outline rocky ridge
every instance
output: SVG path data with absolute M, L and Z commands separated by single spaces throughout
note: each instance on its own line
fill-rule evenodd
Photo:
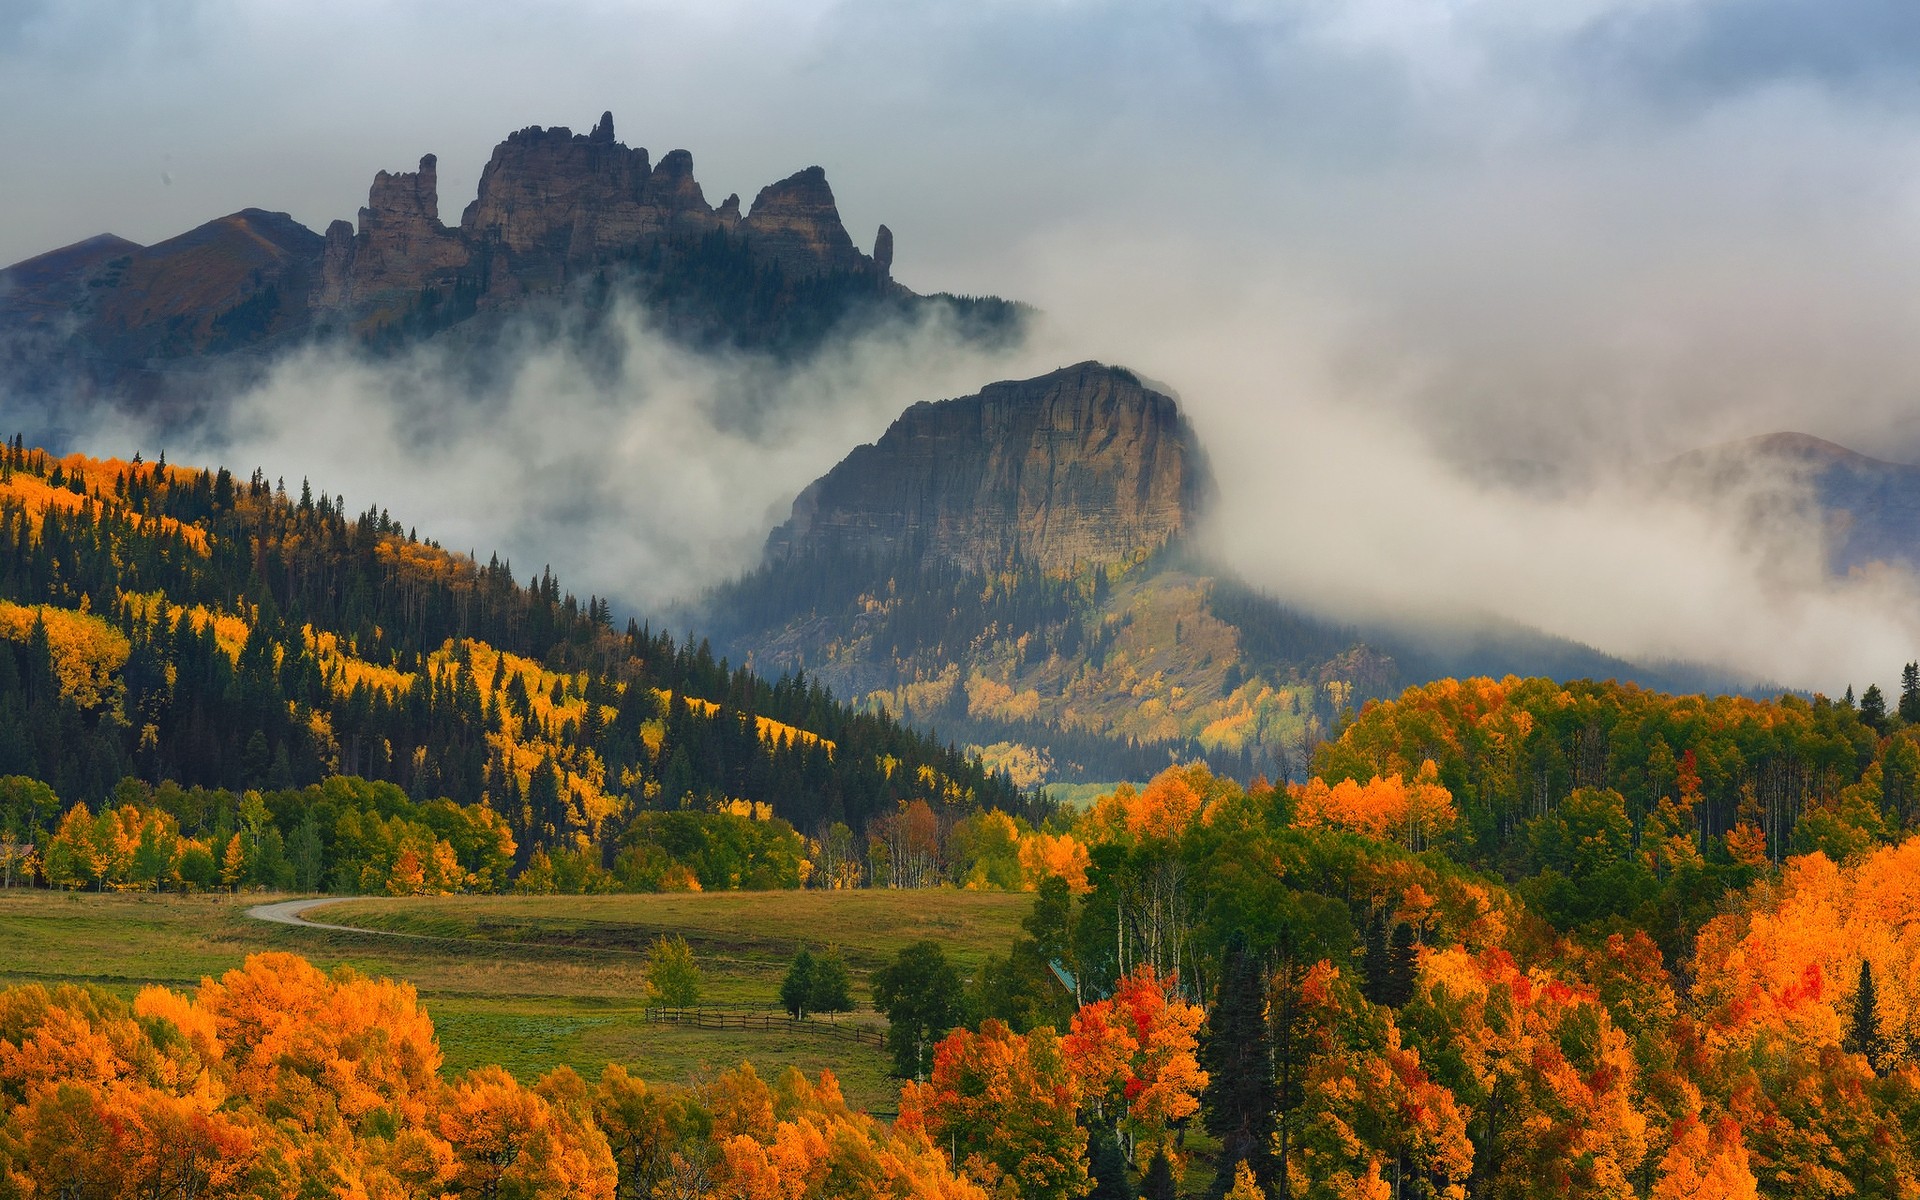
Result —
M 874 258 L 860 251 L 843 225 L 823 169 L 813 166 L 762 189 L 745 215 L 734 195 L 715 207 L 705 199 L 687 150 L 672 150 L 654 164 L 647 150 L 618 142 L 609 112 L 587 133 L 535 126 L 515 132 L 497 146 L 458 225 L 442 221 L 435 155 L 424 156 L 414 171 L 378 172 L 355 222 L 334 221 L 322 237 L 283 214 L 246 209 L 150 247 L 103 235 L 0 269 L 0 362 L 49 378 L 86 376 L 108 385 L 207 355 L 269 347 L 332 328 L 375 339 L 435 331 L 485 311 L 507 312 L 529 299 L 614 270 L 673 272 L 676 295 L 696 318 L 720 326 L 746 309 L 776 328 L 784 305 L 832 309 L 807 315 L 808 328 L 824 327 L 852 296 L 918 299 L 891 280 L 892 233 L 881 227 Z M 43 334 L 56 326 L 67 345 L 50 349 Z

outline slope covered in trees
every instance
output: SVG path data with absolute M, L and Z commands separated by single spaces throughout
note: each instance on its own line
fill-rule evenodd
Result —
M 838 825 L 857 831 L 915 801 L 951 820 L 984 807 L 1026 811 L 1031 799 L 972 759 L 880 716 L 854 712 L 804 676 L 769 682 L 642 626 L 614 630 L 606 601 L 567 596 L 549 571 L 521 587 L 506 564 L 448 553 L 374 510 L 353 518 L 325 493 L 291 496 L 262 478 L 155 464 L 51 457 L 14 443 L 0 460 L 0 773 L 48 783 L 63 805 L 160 808 L 219 860 L 244 822 L 238 792 L 266 792 L 275 836 L 289 844 L 305 821 L 301 797 L 344 775 L 393 787 L 336 789 L 355 811 L 436 828 L 439 842 L 477 842 L 463 870 L 485 873 L 476 857 L 506 855 L 518 869 L 568 853 L 585 869 L 611 868 L 642 813 L 703 813 L 698 838 L 728 837 L 722 817 L 755 824 L 817 834 Z M 17 839 L 62 817 L 21 803 L 6 818 Z M 316 833 L 332 854 L 337 812 Z M 246 852 L 269 838 L 256 822 Z

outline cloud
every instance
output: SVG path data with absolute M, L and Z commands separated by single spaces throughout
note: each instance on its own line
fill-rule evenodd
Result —
M 799 490 L 856 444 L 876 438 L 907 401 L 964 393 L 1003 363 L 955 335 L 938 308 L 923 319 L 836 342 L 798 367 L 753 354 L 715 355 L 691 351 L 657 334 L 640 309 L 622 302 L 589 334 L 572 312 L 559 335 L 548 321 L 509 322 L 487 359 L 502 370 L 474 369 L 473 346 L 443 339 L 394 358 L 375 358 L 338 346 L 310 347 L 278 362 L 261 382 L 235 398 L 229 420 L 189 443 L 163 446 L 173 461 L 226 463 L 243 473 L 257 465 L 296 492 L 303 476 L 318 490 L 343 495 L 350 512 L 376 504 L 451 550 L 503 554 L 523 581 L 550 563 L 567 587 L 656 613 L 756 564 L 765 537 Z M 91 435 L 102 446 L 157 445 L 153 432 L 122 426 Z
M 109 228 L 148 241 L 249 203 L 289 211 L 316 229 L 359 206 L 373 172 L 439 153 L 443 216 L 458 215 L 495 140 L 527 123 L 585 125 L 609 107 L 630 143 L 693 149 L 707 195 L 745 194 L 812 161 L 824 165 L 857 240 L 883 220 L 898 234 L 897 274 L 913 287 L 1014 295 L 1053 314 L 1048 339 L 1017 364 L 951 355 L 937 334 L 889 347 L 873 341 L 790 381 L 748 360 L 701 364 L 632 325 L 612 385 L 535 346 L 480 426 L 446 417 L 466 401 L 431 355 L 397 367 L 313 354 L 282 367 L 250 403 L 269 416 L 231 450 L 390 507 L 448 542 L 550 557 L 583 585 L 647 599 L 749 559 L 780 503 L 912 400 L 970 392 L 991 378 L 1097 355 L 1177 386 L 1222 469 L 1222 533 L 1248 571 L 1300 601 L 1352 612 L 1487 608 L 1622 655 L 1679 653 L 1838 692 L 1920 655 L 1902 577 L 1827 582 L 1779 567 L 1817 553 L 1794 522 L 1756 551 L 1724 522 L 1639 495 L 1634 469 L 1708 443 L 1791 428 L 1885 457 L 1920 461 L 1920 82 L 1911 77 L 1920 21 L 1902 0 L 1292 0 L 1101 0 L 558 5 L 86 3 L 35 7 L 0 28 L 0 107 L 48 115 L 0 131 L 0 261 Z M 809 417 L 788 428 L 735 424 L 726 397 L 783 388 Z M 404 390 L 449 427 L 419 475 L 409 465 Z M 291 415 L 312 394 L 377 436 L 372 451 L 325 419 Z

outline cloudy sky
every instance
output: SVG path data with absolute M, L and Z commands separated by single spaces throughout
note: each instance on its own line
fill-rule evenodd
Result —
M 1019 296 L 1050 314 L 1044 342 L 1008 371 L 1093 356 L 1126 362 L 1179 390 L 1224 475 L 1222 535 L 1256 578 L 1343 610 L 1390 609 L 1412 591 L 1441 608 L 1481 604 L 1625 654 L 1704 656 L 1832 691 L 1920 654 L 1901 581 L 1782 582 L 1779 553 L 1626 495 L 1621 473 L 1705 443 L 1800 428 L 1888 458 L 1920 461 L 1920 5 L 1904 0 L 1194 0 L 1179 3 L 965 2 L 456 3 L 12 0 L 0 9 L 0 262 L 106 230 L 150 242 L 245 205 L 284 210 L 318 230 L 362 204 L 371 175 L 438 153 L 443 217 L 457 220 L 493 143 L 524 124 L 588 126 L 607 108 L 628 144 L 687 149 L 712 200 L 821 163 L 858 243 L 884 220 L 897 234 L 896 275 L 913 287 Z M 867 368 L 835 435 L 872 436 L 898 406 L 972 384 L 951 357 L 926 370 Z M 774 496 L 752 496 L 714 537 L 748 547 L 763 535 Z M 1556 498 L 1518 501 L 1493 478 L 1553 478 Z M 832 462 L 827 441 L 776 474 L 781 489 Z M 249 449 L 284 453 L 295 440 L 266 436 Z M 382 478 L 348 473 L 356 501 Z

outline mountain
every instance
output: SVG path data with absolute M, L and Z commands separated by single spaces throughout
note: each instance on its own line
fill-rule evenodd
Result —
M 975 395 L 909 407 L 874 444 L 859 447 L 796 498 L 789 519 L 771 533 L 760 568 L 707 597 L 698 618 L 727 653 L 767 671 L 805 670 L 853 700 L 966 740 L 1024 783 L 1141 778 L 1172 761 L 1200 758 L 1241 776 L 1295 772 L 1349 710 L 1432 678 L 1472 674 L 1615 678 L 1686 690 L 1735 686 L 1722 675 L 1681 664 L 1635 665 L 1566 640 L 1490 620 L 1480 627 L 1352 626 L 1294 609 L 1238 581 L 1227 566 L 1197 556 L 1190 543 L 1213 490 L 1204 452 L 1174 399 L 1123 369 L 1086 361 L 1034 379 L 994 383 Z
M 209 372 L 222 359 L 244 361 L 306 339 L 332 335 L 377 348 L 391 348 L 478 319 L 498 321 L 546 300 L 604 305 L 613 294 L 638 296 L 668 332 L 691 342 L 804 352 L 844 321 L 948 305 L 979 337 L 1004 336 L 1020 323 L 1019 307 L 1001 301 L 918 295 L 892 279 L 893 235 L 882 225 L 864 253 L 845 229 L 823 169 L 811 166 L 762 189 L 744 212 L 736 195 L 715 206 L 706 199 L 685 149 L 659 159 L 616 140 L 610 112 L 589 133 L 535 126 L 513 133 L 496 147 L 457 225 L 442 221 L 435 155 L 424 156 L 414 171 L 377 173 L 356 223 L 338 219 L 319 235 L 285 215 L 247 208 L 150 247 L 103 234 L 0 270 L 0 383 L 17 396 L 55 394 L 63 400 L 99 395 L 152 402 L 205 391 Z
M 1920 572 L 1920 467 L 1879 460 L 1804 433 L 1782 432 L 1697 450 L 1662 465 L 1657 473 L 1663 485 L 1715 505 L 1745 524 L 1757 539 L 1796 523 L 1821 537 L 1827 571 L 1841 575 L 1878 563 Z
M 707 598 L 701 617 L 726 649 L 768 670 L 805 669 L 844 695 L 974 742 L 1025 782 L 1141 775 L 1178 758 L 1209 756 L 1240 773 L 1282 769 L 1275 757 L 1326 730 L 1355 676 L 1377 692 L 1392 671 L 1347 631 L 1286 611 L 1191 561 L 1186 546 L 1213 488 L 1203 452 L 1174 399 L 1122 369 L 1086 361 L 1031 380 L 994 383 L 973 396 L 913 405 L 874 444 L 858 448 L 796 499 L 790 518 L 770 535 L 762 568 Z

